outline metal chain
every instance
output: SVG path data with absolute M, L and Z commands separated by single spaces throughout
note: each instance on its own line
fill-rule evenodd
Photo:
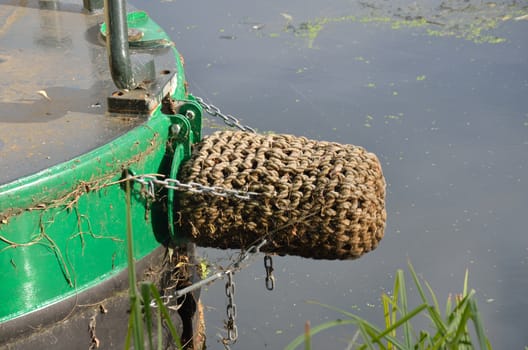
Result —
M 194 283 L 184 288 L 177 290 L 172 294 L 162 296 L 161 298 L 164 304 L 164 305 L 168 305 L 173 299 L 177 299 L 187 294 L 203 287 L 219 279 L 221 279 L 228 275 L 240 270 L 243 268 L 242 263 L 254 256 L 260 253 L 260 248 L 267 243 L 267 239 L 262 239 L 259 243 L 251 246 L 246 250 L 241 252 L 237 260 L 231 263 L 227 268 L 212 275 L 206 278 Z M 156 308 L 157 306 L 154 300 L 150 305 L 151 307 Z
M 234 344 L 238 338 L 238 329 L 235 321 L 237 313 L 236 310 L 236 305 L 234 302 L 235 288 L 235 284 L 233 280 L 233 272 L 228 270 L 227 275 L 227 281 L 225 287 L 225 291 L 227 299 L 227 305 L 226 310 L 227 318 L 226 325 L 227 333 L 227 337 L 223 339 L 224 345 Z
M 275 278 L 273 275 L 273 270 L 274 272 L 272 258 L 270 255 L 266 254 L 264 258 L 264 264 L 266 272 L 265 285 L 267 290 L 273 290 L 275 285 Z
M 267 243 L 267 239 L 263 238 L 256 242 L 245 251 L 242 252 L 236 262 L 231 265 L 233 269 L 229 269 L 219 272 L 188 287 L 178 290 L 172 295 L 164 296 L 164 303 L 168 304 L 172 298 L 176 299 L 205 285 L 223 277 L 227 276 L 226 288 L 227 304 L 226 312 L 227 316 L 226 327 L 227 333 L 227 337 L 223 338 L 222 343 L 227 350 L 230 344 L 234 344 L 238 338 L 238 329 L 235 322 L 236 318 L 236 304 L 234 303 L 235 285 L 233 278 L 234 270 L 239 270 L 242 268 L 241 264 L 251 256 L 259 253 L 261 247 Z M 229 189 L 218 186 L 207 186 L 195 182 L 183 183 L 176 179 L 165 178 L 161 175 L 143 175 L 133 177 L 133 179 L 142 185 L 142 192 L 146 194 L 146 198 L 155 199 L 155 185 L 174 190 L 225 197 L 232 197 L 243 200 L 249 200 L 258 195 L 256 192 L 244 191 Z M 233 127 L 245 132 L 257 133 L 255 129 L 246 125 L 242 125 L 240 121 L 232 115 L 222 113 L 219 108 L 212 104 L 208 104 L 201 98 L 195 96 L 196 100 L 209 115 L 222 119 L 227 126 Z M 266 255 L 264 261 L 266 272 L 266 287 L 269 291 L 274 289 L 275 281 L 273 274 L 272 256 Z M 156 307 L 152 302 L 151 306 Z M 160 176 L 165 179 L 159 179 Z
M 246 125 L 242 125 L 238 119 L 231 115 L 222 113 L 219 108 L 212 104 L 208 104 L 201 98 L 195 96 L 196 101 L 204 108 L 207 113 L 213 117 L 217 117 L 222 119 L 226 125 L 237 128 L 240 130 L 247 132 L 256 133 L 255 129 L 251 127 Z
M 154 185 L 162 186 L 162 187 L 175 190 L 201 194 L 208 194 L 221 197 L 231 197 L 243 200 L 249 200 L 259 195 L 258 193 L 254 192 L 230 189 L 218 186 L 207 186 L 195 182 L 183 183 L 176 179 L 166 178 L 162 175 L 141 175 L 137 176 L 131 177 L 134 181 L 138 182 L 145 187 L 141 190 L 148 196 L 154 198 L 155 196 L 154 189 Z

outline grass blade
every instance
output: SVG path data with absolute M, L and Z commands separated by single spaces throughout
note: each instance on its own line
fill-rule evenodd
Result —
M 340 322 L 352 321 L 352 323 L 363 327 L 362 336 L 368 338 L 364 338 L 365 341 L 370 340 L 369 333 L 374 342 L 378 343 L 384 338 L 395 345 L 399 349 L 404 349 L 409 348 L 403 344 L 394 337 L 390 336 L 389 333 L 398 327 L 393 327 L 387 331 L 388 330 L 383 331 L 374 325 L 356 315 L 341 309 L 334 307 L 330 305 L 320 303 L 316 301 L 307 301 L 307 303 L 316 304 L 331 310 L 336 311 L 346 316 L 350 317 L 350 320 L 345 320 Z M 410 318 L 415 316 L 417 314 L 415 312 L 411 313 L 409 318 L 405 318 L 404 322 Z M 312 335 L 315 334 L 315 327 L 312 330 Z M 402 323 L 398 323 L 399 327 Z M 382 337 L 378 335 L 383 334 Z M 416 311 L 419 313 L 421 310 Z
M 141 283 L 141 293 L 143 302 L 144 316 L 144 321 L 146 324 L 148 340 L 149 345 L 149 349 L 154 350 L 153 343 L 153 339 L 152 316 L 152 311 L 150 303 L 151 303 L 150 292 L 149 284 L 145 283 Z
M 372 335 L 372 342 L 380 344 L 381 339 L 385 339 L 388 343 L 387 350 L 390 345 L 391 349 L 393 346 L 398 349 L 413 349 L 410 347 L 406 344 L 402 344 L 396 337 L 391 334 L 392 333 L 394 334 L 397 329 L 403 326 L 409 322 L 413 318 L 417 315 L 421 313 L 428 305 L 424 304 L 415 309 L 408 313 L 402 318 L 383 331 L 376 334 Z
M 434 307 L 429 306 L 427 310 L 428 310 L 428 314 L 433 323 L 437 330 L 440 334 L 445 335 L 447 332 L 447 326 L 442 319 L 442 317 L 437 309 Z
M 130 349 L 132 336 L 133 324 L 133 318 L 131 317 L 129 317 L 129 319 L 127 333 L 125 341 L 125 349 Z
M 447 326 L 444 321 L 442 317 L 440 307 L 435 294 L 432 289 L 431 285 L 426 281 L 424 281 L 433 301 L 433 307 L 428 308 L 429 315 L 433 323 L 437 329 L 441 334 L 445 334 L 447 331 Z
M 150 284 L 150 288 L 151 294 L 157 305 L 158 309 L 161 314 L 162 318 L 170 332 L 172 337 L 178 348 L 178 350 L 182 348 L 181 342 L 177 331 L 173 323 L 167 308 L 161 299 L 161 298 L 159 293 L 154 284 Z
M 470 309 L 468 303 L 467 304 L 468 299 L 464 298 L 463 306 L 460 311 L 461 311 L 461 315 L 457 324 L 456 325 L 456 331 L 455 336 L 453 340 L 453 345 L 457 346 L 461 343 L 461 339 L 466 337 L 467 335 L 467 322 L 470 316 Z
M 438 301 L 434 292 L 432 288 L 428 282 L 426 281 L 424 281 L 425 284 L 429 292 L 429 294 L 431 297 L 433 304 L 435 310 L 440 314 L 440 307 Z
M 134 342 L 134 346 L 137 350 L 141 350 L 144 348 L 143 327 L 143 323 L 141 317 L 141 307 L 137 292 L 137 286 L 135 268 L 135 264 L 133 242 L 133 235 L 131 213 L 131 196 L 130 181 L 126 181 L 126 224 L 127 244 L 128 266 L 129 288 L 129 294 L 131 306 L 131 317 L 133 318 L 132 327 Z
M 401 309 L 401 314 L 405 317 L 408 312 L 407 293 L 406 289 L 404 273 L 402 269 L 398 269 L 396 274 L 396 278 L 398 281 L 400 288 L 399 294 Z M 403 322 L 403 333 L 406 347 L 409 349 L 411 348 L 412 338 L 412 334 L 410 322 Z
M 370 335 L 365 326 L 367 325 L 363 322 L 360 322 L 359 325 L 358 325 L 364 340 L 366 344 L 366 347 L 370 350 L 375 350 L 373 343 L 370 339 Z
M 311 342 L 310 325 L 310 321 L 306 321 L 305 326 L 305 336 L 304 340 L 305 346 L 305 350 L 310 350 L 311 348 Z
M 452 311 L 452 295 L 450 294 L 447 299 L 446 304 L 445 310 L 446 320 L 448 317 L 448 315 L 450 315 Z
M 345 325 L 350 324 L 356 324 L 355 320 L 335 320 L 333 321 L 329 321 L 312 328 L 310 334 L 312 336 L 322 331 L 333 327 Z M 302 334 L 296 338 L 290 343 L 286 346 L 285 350 L 293 350 L 303 343 L 305 339 L 305 334 Z
M 470 306 L 472 315 L 471 316 L 474 326 L 478 341 L 480 349 L 491 349 L 491 347 L 485 335 L 484 329 L 480 316 L 477 306 L 476 301 L 472 300 L 470 300 Z
M 304 341 L 307 350 L 311 348 L 311 336 L 323 330 L 339 325 L 354 324 L 359 328 L 355 333 L 352 341 L 348 343 L 347 349 L 374 350 L 471 350 L 475 349 L 471 334 L 468 329 L 468 322 L 473 322 L 480 350 L 491 350 L 491 346 L 485 334 L 483 325 L 474 299 L 475 291 L 468 288 L 468 271 L 466 271 L 464 282 L 463 293 L 454 297 L 449 294 L 446 304 L 445 316 L 443 318 L 437 298 L 430 285 L 424 281 L 433 302 L 429 302 L 428 298 L 418 276 L 409 262 L 409 267 L 414 282 L 419 293 L 422 304 L 410 311 L 404 273 L 401 269 L 397 271 L 394 280 L 394 290 L 392 295 L 383 293 L 381 297 L 385 329 L 381 330 L 371 323 L 352 313 L 333 306 L 314 301 L 307 301 L 337 312 L 350 319 L 327 322 L 312 329 L 305 329 L 305 334 L 298 336 L 285 350 L 292 350 Z M 411 320 L 421 314 L 428 317 L 437 333 L 432 333 L 422 330 L 415 337 Z M 363 344 L 356 343 L 357 335 L 361 335 Z M 398 329 L 402 330 L 401 340 L 397 337 Z
M 328 304 L 321 303 L 317 301 L 313 300 L 307 300 L 306 303 L 309 304 L 314 304 L 320 306 L 321 306 L 330 310 L 335 311 L 345 316 L 347 316 L 353 319 L 357 319 L 359 321 L 361 320 L 358 316 L 352 313 L 342 309 L 333 306 Z
M 468 282 L 469 274 L 468 269 L 466 269 L 465 274 L 464 280 L 463 293 L 462 295 L 465 296 L 467 295 L 468 286 Z
M 385 324 L 386 329 L 390 328 L 393 323 L 394 316 L 396 311 L 394 307 L 391 307 L 392 302 L 390 297 L 387 294 L 383 293 L 382 296 L 382 303 L 384 312 L 384 316 Z M 390 341 L 387 345 L 387 349 L 389 350 L 393 350 L 392 342 L 391 344 Z M 392 330 L 391 336 L 396 337 L 396 330 Z
M 162 322 L 161 313 L 159 312 L 156 313 L 157 325 L 157 343 L 158 345 L 157 350 L 162 350 L 163 348 L 163 333 Z
M 413 266 L 409 260 L 408 262 L 408 267 L 411 274 L 412 278 L 419 293 L 422 300 L 422 302 L 427 303 L 429 302 L 424 292 L 423 287 L 422 287 L 417 274 L 415 271 Z

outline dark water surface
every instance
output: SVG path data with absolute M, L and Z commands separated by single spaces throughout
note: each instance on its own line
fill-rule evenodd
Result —
M 442 304 L 450 293 L 461 293 L 465 270 L 469 268 L 469 285 L 477 291 L 477 301 L 492 344 L 497 349 L 522 349 L 528 345 L 528 229 L 528 26 L 526 1 L 492 3 L 459 1 L 429 2 L 358 2 L 342 0 L 318 1 L 144 1 L 132 1 L 137 7 L 146 9 L 170 33 L 186 60 L 186 71 L 192 93 L 205 98 L 260 130 L 361 145 L 380 156 L 388 185 L 386 234 L 378 249 L 355 261 L 316 261 L 294 257 L 274 257 L 276 288 L 272 293 L 264 288 L 264 270 L 261 256 L 248 268 L 236 274 L 239 339 L 232 349 L 281 349 L 303 331 L 306 319 L 314 325 L 341 317 L 337 313 L 305 302 L 312 299 L 353 312 L 381 326 L 383 322 L 380 294 L 392 288 L 394 272 L 411 260 L 418 272 L 430 282 Z M 226 301 L 223 281 L 203 289 L 209 349 L 221 349 L 217 334 L 222 332 Z M 355 329 L 342 326 L 313 337 L 314 349 L 345 349 Z M 227 252 L 205 249 L 201 251 L 213 263 L 227 264 Z M 420 302 L 412 291 L 411 306 Z M 430 323 L 423 318 L 423 328 Z

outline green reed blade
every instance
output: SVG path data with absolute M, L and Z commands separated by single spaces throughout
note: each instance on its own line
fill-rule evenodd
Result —
M 148 283 L 141 283 L 141 292 L 143 303 L 144 315 L 144 321 L 146 324 L 148 339 L 149 345 L 149 349 L 152 350 L 154 349 L 153 342 L 153 338 L 152 315 L 152 311 L 150 303 L 151 303 L 150 291 L 150 287 Z
M 491 349 L 489 342 L 485 336 L 484 327 L 478 310 L 476 301 L 470 300 L 471 315 L 480 349 Z
M 417 274 L 413 266 L 409 260 L 408 263 L 408 267 L 411 274 L 412 278 L 419 293 L 422 300 L 422 302 L 427 303 L 429 302 L 426 296 L 422 286 L 420 282 Z
M 333 306 L 314 301 L 308 301 L 308 303 L 316 304 L 337 312 L 351 319 L 328 322 L 314 328 L 312 334 L 337 325 L 353 324 L 358 327 L 353 342 L 348 344 L 347 349 L 354 349 L 370 350 L 374 349 L 385 350 L 475 350 L 471 334 L 468 330 L 470 319 L 474 326 L 480 350 L 491 350 L 491 346 L 484 332 L 484 328 L 474 298 L 476 291 L 468 288 L 468 272 L 466 271 L 464 282 L 463 294 L 455 297 L 454 302 L 451 295 L 447 298 L 445 317 L 442 316 L 438 301 L 435 294 L 428 282 L 424 281 L 432 300 L 430 303 L 414 268 L 409 264 L 412 277 L 423 303 L 417 307 L 409 311 L 408 298 L 403 270 L 397 270 L 394 282 L 394 290 L 392 296 L 382 293 L 383 319 L 386 327 L 383 331 L 367 321 L 352 313 Z M 432 321 L 433 329 L 436 333 L 420 330 L 419 335 L 414 337 L 411 320 L 421 314 L 426 316 Z M 363 345 L 357 345 L 355 339 L 358 335 L 362 336 Z M 295 339 L 297 345 L 301 343 L 306 335 L 302 335 Z M 397 338 L 398 329 L 402 329 L 403 342 Z M 288 347 L 287 350 L 293 349 L 295 347 Z
M 333 327 L 350 324 L 354 324 L 356 322 L 353 320 L 336 320 L 332 321 L 329 321 L 312 328 L 311 329 L 311 336 L 312 336 L 322 331 Z M 305 334 L 303 333 L 292 341 L 286 346 L 285 350 L 293 350 L 303 343 L 305 339 Z
M 404 316 L 382 332 L 378 332 L 372 340 L 373 342 L 378 343 L 382 339 L 387 340 L 389 344 L 394 345 L 398 349 L 411 349 L 408 344 L 403 344 L 395 337 L 390 334 L 395 331 L 409 322 L 413 318 L 417 315 L 421 313 L 428 305 L 423 304 L 413 310 L 405 315 Z
M 391 303 L 391 299 L 387 294 L 383 293 L 382 296 L 382 302 L 384 313 L 385 327 L 389 329 L 394 322 L 392 320 L 394 319 L 396 311 L 394 307 L 390 307 Z M 389 350 L 393 350 L 392 342 L 391 344 L 390 341 L 387 345 L 387 349 Z M 391 336 L 395 337 L 396 335 L 396 330 L 392 330 Z
M 128 273 L 129 281 L 129 293 L 131 308 L 131 316 L 133 319 L 132 327 L 134 340 L 134 346 L 136 350 L 140 350 L 144 349 L 143 324 L 141 317 L 141 307 L 137 292 L 137 288 L 134 253 L 133 242 L 133 235 L 131 213 L 131 196 L 130 181 L 126 181 L 126 222 L 127 226 L 126 230 L 127 236 Z
M 161 299 L 159 292 L 153 284 L 150 284 L 150 288 L 153 299 L 155 300 L 158 307 L 158 309 L 162 316 L 163 320 L 166 324 L 170 332 L 173 339 L 176 343 L 178 350 L 182 348 L 181 342 L 177 331 L 173 323 L 167 308 Z
M 463 296 L 465 296 L 467 295 L 468 285 L 469 273 L 468 269 L 466 269 L 465 274 L 464 281 L 463 292 Z
M 456 326 L 456 331 L 455 336 L 453 340 L 453 344 L 456 346 L 461 343 L 461 339 L 467 335 L 467 322 L 470 316 L 471 311 L 467 302 L 466 302 L 463 307 L 461 311 L 461 315 L 459 319 L 458 323 Z
M 358 326 L 361 332 L 363 339 L 365 342 L 364 348 L 368 348 L 370 350 L 375 350 L 373 343 L 370 339 L 370 336 L 365 326 L 366 326 L 364 322 L 360 322 Z
M 401 310 L 402 315 L 407 315 L 408 311 L 408 307 L 407 294 L 404 273 L 402 269 L 398 269 L 396 274 L 396 278 L 399 282 L 400 289 L 399 294 Z M 403 331 L 405 343 L 407 348 L 410 349 L 412 341 L 412 328 L 410 322 L 403 322 Z
M 127 333 L 125 341 L 125 349 L 130 349 L 131 343 L 132 334 L 133 326 L 133 318 L 129 316 L 129 320 L 127 329 Z
M 163 340 L 163 333 L 162 322 L 161 313 L 159 312 L 156 313 L 157 325 L 157 343 L 158 345 L 157 350 L 162 350 Z
M 427 309 L 428 313 L 429 316 L 437 330 L 441 335 L 445 335 L 447 332 L 447 326 L 442 319 L 442 317 L 437 309 L 434 307 L 429 306 Z
M 311 350 L 311 335 L 310 322 L 308 321 L 306 321 L 305 326 L 305 336 L 304 340 L 305 344 L 305 350 Z

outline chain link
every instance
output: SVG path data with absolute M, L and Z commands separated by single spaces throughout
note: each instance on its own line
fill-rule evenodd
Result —
M 238 119 L 231 115 L 222 113 L 219 108 L 212 104 L 208 104 L 201 98 L 195 96 L 196 101 L 204 108 L 207 113 L 213 117 L 217 117 L 222 119 L 226 125 L 237 128 L 240 130 L 247 132 L 256 133 L 255 129 L 251 127 L 246 125 L 242 125 Z
M 266 272 L 265 285 L 267 290 L 273 290 L 275 286 L 275 278 L 273 274 L 274 269 L 273 266 L 273 261 L 271 256 L 267 254 L 266 254 L 264 258 L 264 265 Z
M 238 338 L 238 329 L 235 321 L 237 314 L 236 309 L 236 305 L 234 302 L 235 288 L 235 284 L 233 280 L 233 272 L 229 270 L 227 273 L 227 281 L 225 286 L 225 290 L 227 298 L 227 305 L 226 310 L 227 318 L 226 325 L 227 333 L 227 337 L 223 339 L 223 343 L 228 345 L 230 344 L 234 344 Z
M 176 305 L 174 306 L 170 305 L 172 300 L 176 298 L 176 295 L 172 295 L 168 294 L 170 295 L 164 295 L 160 296 L 161 301 L 163 305 L 171 309 L 175 310 L 179 310 L 179 309 L 182 305 L 183 304 Z M 150 303 L 149 306 L 154 309 L 158 309 L 158 305 L 157 301 L 153 299 Z
M 200 194 L 208 194 L 221 197 L 230 197 L 243 200 L 249 200 L 259 195 L 258 193 L 254 192 L 229 189 L 218 186 L 207 186 L 195 182 L 183 183 L 176 179 L 167 178 L 159 179 L 164 175 L 142 175 L 138 176 L 130 177 L 143 186 L 142 192 L 144 192 L 149 197 L 155 198 L 154 185 L 162 186 L 164 188 Z

